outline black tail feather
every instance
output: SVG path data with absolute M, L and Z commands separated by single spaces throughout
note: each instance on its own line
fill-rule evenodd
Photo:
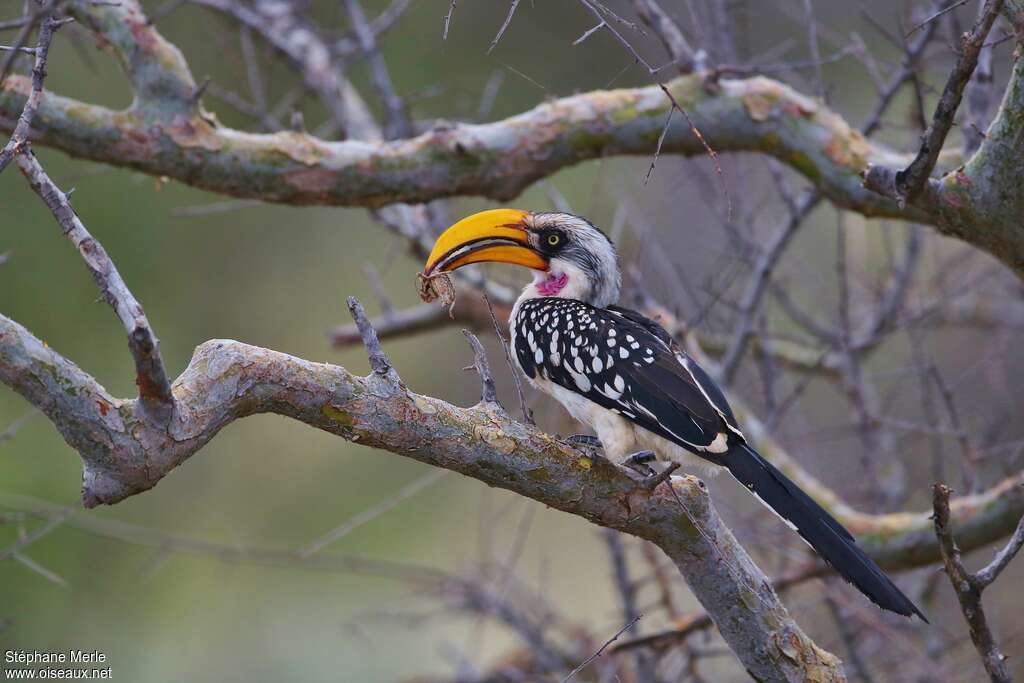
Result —
M 737 443 L 725 454 L 724 463 L 732 475 L 782 518 L 794 526 L 798 532 L 818 554 L 840 574 L 879 607 L 906 616 L 916 615 L 926 622 L 928 621 L 922 613 L 857 545 L 851 534 L 825 510 L 777 469 L 746 444 Z

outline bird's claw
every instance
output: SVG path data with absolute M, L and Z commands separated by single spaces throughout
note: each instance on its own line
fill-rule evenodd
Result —
M 632 472 L 634 472 L 643 477 L 637 481 L 639 487 L 652 492 L 656 487 L 665 481 L 680 467 L 679 463 L 671 463 L 659 472 L 649 464 L 655 460 L 656 456 L 653 451 L 645 450 L 633 454 L 624 459 L 620 464 Z
M 562 442 L 567 444 L 576 450 L 585 453 L 588 457 L 604 459 L 603 446 L 600 440 L 594 436 L 583 434 L 576 434 L 563 438 Z
M 640 484 L 649 491 L 653 491 L 662 483 L 668 480 L 676 470 L 680 467 L 680 463 L 670 463 L 660 472 L 646 477 Z
M 595 436 L 584 434 L 574 434 L 564 438 L 563 441 L 568 444 L 576 447 L 580 446 L 593 449 L 602 449 L 602 442 Z
M 653 476 L 657 472 L 648 464 L 656 460 L 656 456 L 654 452 L 649 450 L 644 450 L 632 454 L 624 459 L 620 464 L 625 467 L 644 476 Z

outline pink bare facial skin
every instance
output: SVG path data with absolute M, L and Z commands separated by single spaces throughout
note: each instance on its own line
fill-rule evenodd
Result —
M 544 296 L 555 296 L 568 284 L 568 275 L 564 273 L 552 274 L 549 277 L 537 284 L 537 290 Z

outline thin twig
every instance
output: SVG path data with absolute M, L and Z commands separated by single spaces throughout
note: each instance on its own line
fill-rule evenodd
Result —
M 727 384 L 731 382 L 738 368 L 753 333 L 756 314 L 759 309 L 769 282 L 771 274 L 788 245 L 806 218 L 822 200 L 821 193 L 814 192 L 805 196 L 773 236 L 762 252 L 757 262 L 740 304 L 740 317 L 735 327 L 732 339 L 721 363 L 720 376 L 723 382 Z
M 450 471 L 442 469 L 435 469 L 404 486 L 393 496 L 378 503 L 347 520 L 336 528 L 297 551 L 298 558 L 305 559 L 340 540 L 354 531 L 393 509 L 402 502 L 412 497 L 446 475 Z
M 1024 517 L 1022 517 L 1009 541 L 996 555 L 990 563 L 975 574 L 976 582 L 982 590 L 995 581 L 1024 545 Z
M 31 126 L 42 95 L 49 49 L 55 30 L 61 26 L 62 22 L 58 21 L 55 16 L 47 16 L 42 22 L 36 47 L 33 51 L 35 59 L 31 77 L 31 89 L 9 142 L 0 151 L 0 173 L 4 170 L 14 156 L 28 139 L 31 131 Z
M 714 164 L 726 204 L 727 220 L 731 220 L 732 212 L 732 203 L 717 151 L 709 144 L 686 110 L 681 105 L 665 84 L 658 78 L 658 74 L 666 65 L 659 67 L 652 66 L 622 34 L 611 24 L 605 22 L 601 10 L 593 4 L 591 0 L 579 0 L 598 20 L 603 22 L 607 29 L 619 43 L 623 46 L 636 62 L 642 65 L 666 96 L 672 107 L 678 110 L 686 120 L 690 129 Z
M 633 6 L 637 14 L 659 39 L 682 73 L 689 73 L 698 68 L 698 55 L 683 34 L 679 26 L 663 8 L 654 0 L 633 0 Z
M 922 28 L 949 12 L 954 10 L 970 1 L 971 0 L 957 0 L 957 1 L 933 13 L 922 21 L 917 24 L 904 34 L 904 39 L 908 38 Z
M 142 405 L 149 415 L 159 421 L 169 420 L 174 399 L 159 348 L 159 342 L 141 306 L 129 289 L 109 256 L 102 246 L 88 231 L 69 202 L 68 198 L 50 178 L 37 160 L 27 142 L 17 157 L 17 164 L 32 188 L 50 209 L 65 235 L 77 248 L 98 286 L 105 301 L 112 307 L 128 333 L 128 345 L 136 366 L 136 380 Z
M 404 103 L 395 90 L 383 56 L 378 48 L 375 35 L 367 20 L 358 0 L 345 0 L 346 8 L 362 50 L 367 59 L 371 76 L 386 111 L 388 137 L 406 137 L 412 134 L 412 127 L 404 110 Z
M 449 31 L 450 25 L 454 12 L 456 8 L 457 0 L 451 0 L 448 11 L 445 16 L 442 39 L 446 41 Z
M 11 52 L 19 52 L 23 54 L 35 55 L 39 54 L 37 48 L 33 48 L 18 46 L 0 45 L 0 51 Z
M 993 92 L 994 79 L 993 74 L 993 46 L 989 44 L 984 44 L 979 54 L 977 66 L 966 90 L 967 103 L 966 112 L 966 119 L 963 126 L 964 151 L 965 158 L 969 158 L 980 146 L 986 135 L 984 130 L 989 113 Z
M 993 683 L 1010 683 L 1011 679 L 1006 661 L 990 629 L 981 601 L 983 586 L 978 583 L 976 576 L 969 573 L 962 563 L 961 556 L 950 527 L 950 516 L 949 501 L 951 489 L 942 484 L 935 484 L 933 490 L 934 526 L 945 568 L 957 597 L 972 640 L 982 660 L 983 665 Z
M 373 327 L 369 321 L 362 305 L 355 297 L 349 296 L 347 300 L 347 305 L 358 328 L 373 371 L 377 375 L 389 378 L 397 378 L 397 375 L 393 369 Z
M 561 683 L 566 683 L 601 655 L 607 647 L 613 643 L 624 633 L 631 629 L 635 623 L 644 615 L 638 614 L 600 647 L 597 651 L 569 673 L 566 677 L 562 679 Z
M 18 418 L 11 423 L 2 431 L 0 431 L 0 442 L 11 440 L 24 425 L 34 417 L 41 414 L 39 410 L 33 409 L 24 415 Z
M 976 449 L 970 439 L 966 429 L 962 424 L 953 391 L 943 377 L 937 366 L 931 364 L 927 369 L 927 373 L 935 384 L 946 410 L 950 424 L 956 435 L 956 439 L 961 449 L 963 475 L 962 480 L 964 486 L 969 492 L 973 492 L 977 480 L 976 473 L 979 457 Z
M 522 384 L 516 367 L 512 359 L 510 347 L 501 330 L 493 309 L 490 299 L 485 293 L 482 296 L 487 308 L 496 335 L 503 349 L 507 363 L 512 375 L 523 416 L 524 421 L 531 426 L 535 426 L 535 422 L 532 411 L 529 407 L 522 388 Z
M 929 23 L 924 32 L 913 42 L 905 46 L 905 56 L 900 69 L 892 78 L 881 92 L 874 109 L 861 127 L 861 131 L 866 135 L 872 135 L 882 123 L 882 116 L 889 107 L 902 86 L 916 74 L 918 63 L 925 50 L 932 40 L 937 29 L 937 24 Z
M 609 552 L 616 587 L 619 594 L 624 620 L 635 625 L 637 618 L 641 613 L 637 606 L 637 586 L 630 576 L 625 547 L 620 532 L 613 529 L 604 529 L 603 533 L 604 539 Z M 646 650 L 637 650 L 635 657 L 640 681 L 654 681 L 654 663 Z M 633 631 L 632 627 L 626 631 Z
M 506 30 L 509 26 L 520 0 L 512 0 L 507 14 L 498 32 L 492 41 L 487 51 L 488 54 L 491 53 L 498 43 Z
M 482 401 L 487 407 L 502 409 L 498 400 L 496 388 L 484 347 L 478 338 L 468 329 L 462 330 L 474 353 L 474 364 L 465 369 L 474 368 L 480 376 L 482 384 Z

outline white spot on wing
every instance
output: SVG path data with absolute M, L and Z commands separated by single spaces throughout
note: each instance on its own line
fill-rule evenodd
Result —
M 583 392 L 588 392 L 591 388 L 591 383 L 588 377 L 582 374 L 569 371 L 577 387 Z

